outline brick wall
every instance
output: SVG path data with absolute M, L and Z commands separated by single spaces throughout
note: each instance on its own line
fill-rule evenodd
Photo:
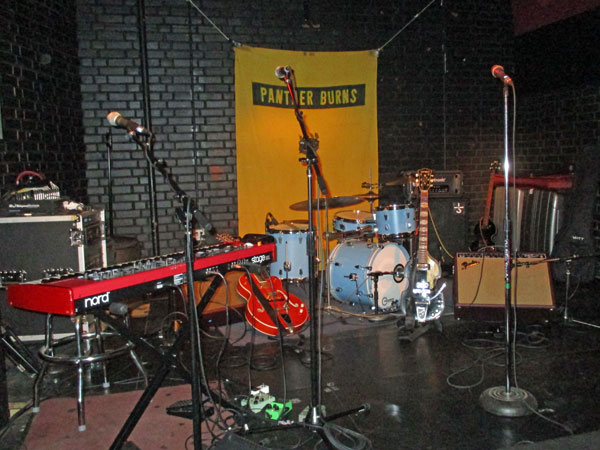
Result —
M 378 107 L 381 180 L 391 180 L 401 171 L 427 166 L 437 169 L 464 169 L 469 195 L 478 196 L 485 187 L 490 155 L 501 146 L 501 128 L 490 119 L 498 112 L 499 88 L 489 73 L 490 65 L 510 59 L 510 40 L 499 46 L 495 35 L 509 35 L 510 17 L 508 7 L 481 8 L 485 2 L 453 2 L 432 5 L 380 53 L 378 80 Z M 185 2 L 150 0 L 146 2 L 153 132 L 159 137 L 156 153 L 167 159 L 185 190 L 197 195 L 198 201 L 219 231 L 236 233 L 237 220 L 232 46 L 192 9 L 192 50 L 190 54 L 188 6 Z M 248 45 L 299 50 L 353 50 L 378 48 L 414 17 L 425 6 L 399 2 L 329 1 L 300 3 L 225 1 L 198 3 L 232 40 Z M 90 198 L 93 203 L 107 205 L 103 135 L 108 128 L 104 116 L 114 109 L 129 117 L 141 119 L 143 115 L 136 21 L 136 1 L 79 0 L 78 14 L 82 85 Z M 115 226 L 118 233 L 146 236 L 146 249 L 150 248 L 148 195 L 145 180 L 146 164 L 140 151 L 120 132 L 115 130 Z M 181 248 L 180 227 L 173 218 L 173 202 L 164 184 L 158 179 L 161 246 L 170 249 Z
M 105 133 L 110 131 L 105 117 L 111 110 L 140 121 L 144 115 L 137 21 L 137 0 L 76 0 L 76 17 L 70 1 L 49 2 L 36 8 L 37 20 L 28 21 L 31 1 L 11 3 L 12 7 L 0 13 L 11 31 L 3 63 L 3 112 L 5 133 L 0 162 L 2 188 L 23 168 L 57 169 L 50 176 L 60 178 L 78 198 L 88 194 L 91 205 L 108 207 Z M 503 156 L 502 87 L 489 73 L 493 64 L 502 64 L 508 73 L 515 74 L 515 48 L 508 2 L 490 2 L 486 0 L 449 0 L 431 5 L 379 53 L 378 102 L 380 181 L 393 180 L 401 171 L 422 168 L 463 170 L 465 196 L 470 200 L 469 219 L 472 225 L 482 213 L 490 162 Z M 157 137 L 156 156 L 166 159 L 180 185 L 195 198 L 220 232 L 237 233 L 233 47 L 185 1 L 146 0 L 151 127 Z M 266 1 L 205 0 L 197 3 L 232 40 L 248 45 L 308 51 L 361 50 L 379 48 L 418 13 L 427 3 L 385 1 L 311 1 L 286 3 Z M 517 135 L 518 168 L 524 173 L 546 173 L 567 167 L 579 145 L 598 142 L 598 88 L 580 86 L 555 92 L 531 92 L 520 96 Z M 145 241 L 146 254 L 151 250 L 146 160 L 123 130 L 112 130 L 115 225 L 116 233 L 137 235 Z M 182 248 L 180 227 L 173 214 L 175 203 L 166 183 L 157 175 L 161 253 Z M 43 101 L 48 114 L 36 121 L 50 139 L 32 141 L 23 131 L 27 116 L 17 108 L 19 97 L 28 105 Z M 47 52 L 61 69 L 60 84 L 54 77 L 57 72 L 35 64 Z M 32 38 L 25 28 L 43 25 L 48 36 L 24 47 Z M 75 55 L 75 23 L 77 27 L 81 99 L 77 88 L 68 84 L 78 76 Z M 37 67 L 38 85 L 28 69 L 17 77 L 12 71 L 17 67 Z M 76 136 L 77 121 L 82 119 L 84 132 Z M 22 57 L 19 48 L 33 48 Z M 31 87 L 19 91 L 24 82 Z
M 86 201 L 86 185 L 80 88 L 78 69 L 75 0 L 38 1 L 34 0 L 6 0 L 0 10 L 0 23 L 3 29 L 0 39 L 1 94 L 3 137 L 0 141 L 0 189 L 2 193 L 12 190 L 17 175 L 24 170 L 40 171 L 56 183 L 67 196 L 80 201 Z

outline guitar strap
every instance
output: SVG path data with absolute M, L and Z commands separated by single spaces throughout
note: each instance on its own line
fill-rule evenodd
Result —
M 249 279 L 252 291 L 263 308 L 271 319 L 273 323 L 277 326 L 279 334 L 283 336 L 284 329 L 277 316 L 277 314 L 273 308 L 268 300 L 264 297 L 260 288 L 256 284 L 253 276 L 246 275 Z

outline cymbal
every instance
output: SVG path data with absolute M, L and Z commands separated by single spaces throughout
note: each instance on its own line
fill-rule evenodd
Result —
M 316 209 L 333 208 L 343 207 L 353 205 L 360 203 L 365 200 L 356 196 L 340 196 L 338 197 L 327 197 L 318 199 L 313 199 L 312 204 L 312 210 Z M 290 209 L 300 211 L 304 211 L 308 210 L 308 201 L 302 201 L 290 205 Z
M 364 194 L 356 194 L 355 196 L 363 199 L 367 201 L 373 201 L 379 199 L 379 195 L 376 193 L 372 191 L 370 191 Z
M 405 174 L 399 178 L 383 183 L 383 186 L 398 186 L 407 184 L 414 183 L 415 179 L 414 176 L 413 176 L 409 174 Z

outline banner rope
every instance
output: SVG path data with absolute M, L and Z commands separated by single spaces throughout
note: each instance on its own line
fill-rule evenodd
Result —
M 240 47 L 241 45 L 239 42 L 235 41 L 226 35 L 208 16 L 191 0 L 187 0 L 188 3 L 199 12 L 210 25 L 220 34 L 228 41 L 232 43 L 235 47 Z
M 432 0 L 420 11 L 407 23 L 399 30 L 387 41 L 380 47 L 376 50 L 377 54 L 378 54 L 389 44 L 395 39 L 409 26 L 424 12 L 435 2 L 438 0 Z
M 425 7 L 412 17 L 412 19 L 407 23 L 399 30 L 387 41 L 385 43 L 375 50 L 377 57 L 382 50 L 394 40 L 423 13 L 434 3 L 438 0 L 431 0 Z M 186 0 L 193 8 L 197 10 L 208 23 L 225 39 L 230 42 L 236 47 L 241 47 L 242 44 L 232 39 L 223 32 L 201 9 L 195 4 L 193 0 Z M 440 5 L 443 5 L 443 0 L 440 0 Z

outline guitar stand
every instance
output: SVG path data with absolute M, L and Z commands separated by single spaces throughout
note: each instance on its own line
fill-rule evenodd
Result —
M 414 327 L 414 322 L 410 328 L 405 321 L 404 329 L 398 333 L 398 341 L 407 343 L 405 342 L 411 343 L 421 336 L 428 332 L 432 327 L 430 322 L 418 327 Z M 403 331 L 407 333 L 407 334 L 400 333 Z

